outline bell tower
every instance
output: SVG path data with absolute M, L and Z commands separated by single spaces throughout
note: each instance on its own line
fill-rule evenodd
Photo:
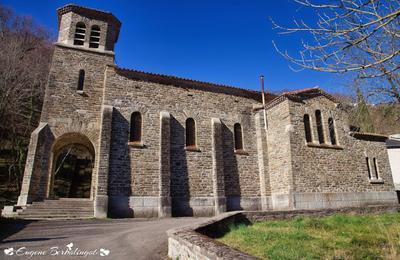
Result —
M 109 145 L 104 140 L 112 133 L 106 134 L 106 130 L 111 128 L 112 107 L 102 105 L 107 66 L 114 65 L 114 46 L 118 39 L 121 22 L 111 13 L 74 5 L 67 5 L 57 9 L 59 35 L 55 45 L 46 88 L 39 127 L 32 133 L 20 196 L 18 202 L 18 206 L 23 206 L 32 202 L 59 197 L 57 169 L 60 169 L 60 156 L 66 152 L 70 155 L 71 147 L 79 154 L 86 150 L 90 151 L 90 156 L 86 157 L 84 153 L 76 155 L 77 158 L 87 157 L 90 162 L 87 171 L 91 178 L 88 184 L 78 183 L 79 187 L 87 185 L 87 194 L 82 199 L 93 206 L 93 217 L 106 217 L 108 208 L 108 168 L 105 164 Z M 84 149 L 77 149 L 78 145 Z M 69 195 L 64 199 L 70 199 Z
M 115 43 L 117 42 L 121 23 L 112 13 L 87 8 L 74 5 L 67 5 L 57 9 L 59 34 L 57 43 L 61 45 L 67 45 L 82 49 L 104 52 L 113 52 Z

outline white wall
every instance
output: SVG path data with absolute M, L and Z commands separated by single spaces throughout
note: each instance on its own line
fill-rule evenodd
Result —
M 390 148 L 392 149 L 388 149 L 388 152 L 390 164 L 392 172 L 393 179 L 396 189 L 396 190 L 400 190 L 400 148 Z

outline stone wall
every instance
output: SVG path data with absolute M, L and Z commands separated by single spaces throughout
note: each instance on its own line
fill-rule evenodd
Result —
M 260 204 L 262 210 L 267 210 L 272 208 L 271 199 L 271 187 L 270 178 L 268 170 L 269 165 L 268 150 L 267 134 L 266 127 L 266 123 L 267 117 L 263 110 L 256 111 L 254 116 L 255 122 L 257 143 L 258 161 L 258 170 L 260 186 L 261 206 Z M 268 121 L 267 126 L 268 128 Z
M 114 61 L 114 57 L 104 53 L 80 50 L 68 47 L 56 45 L 54 52 L 46 90 L 43 108 L 40 121 L 47 124 L 50 132 L 53 139 L 46 149 L 51 159 L 43 162 L 43 167 L 46 169 L 51 181 L 52 161 L 55 157 L 53 146 L 59 145 L 57 141 L 73 143 L 81 141 L 63 137 L 68 136 L 84 136 L 89 139 L 95 150 L 96 156 L 99 151 L 99 140 L 103 93 L 104 73 L 107 64 L 112 64 Z M 92 181 L 92 199 L 96 191 L 98 156 L 95 157 Z M 82 92 L 77 91 L 78 76 L 81 69 L 85 70 L 84 88 Z M 47 189 L 52 189 L 49 182 L 45 187 L 48 196 L 51 192 Z
M 122 208 L 127 206 L 134 209 L 134 215 L 139 216 L 143 206 L 147 216 L 156 214 L 157 202 L 159 192 L 160 114 L 162 110 L 171 114 L 170 132 L 171 146 L 170 168 L 171 184 L 170 189 L 172 200 L 171 204 L 173 215 L 212 215 L 214 211 L 212 143 L 212 118 L 220 119 L 222 123 L 222 135 L 223 167 L 225 186 L 225 193 L 228 209 L 237 209 L 245 207 L 258 207 L 260 192 L 258 177 L 256 134 L 254 120 L 252 114 L 252 107 L 257 101 L 239 96 L 155 83 L 130 79 L 117 73 L 115 69 L 110 67 L 107 73 L 105 104 L 115 107 L 113 119 L 109 185 L 111 199 L 116 206 L 112 207 L 117 211 L 128 212 Z M 137 110 L 142 114 L 142 146 L 129 146 L 130 115 Z M 196 134 L 197 150 L 189 151 L 185 148 L 185 123 L 187 118 L 193 118 L 196 123 Z M 243 129 L 244 149 L 246 153 L 234 154 L 233 127 L 234 123 L 240 123 Z
M 58 43 L 72 46 L 74 43 L 76 24 L 80 22 L 84 23 L 86 27 L 86 35 L 83 46 L 73 46 L 76 48 L 89 48 L 90 33 L 92 26 L 96 25 L 100 27 L 100 32 L 99 47 L 92 50 L 110 51 L 114 51 L 114 44 L 118 33 L 117 28 L 114 28 L 109 24 L 107 22 L 82 16 L 76 13 L 70 12 L 61 16 L 59 27 Z
M 25 205 L 34 201 L 43 200 L 47 194 L 47 185 L 49 178 L 48 171 L 48 167 L 50 156 L 50 151 L 54 138 L 47 124 L 45 123 L 40 123 L 38 127 L 32 132 L 25 167 L 20 194 L 18 201 L 18 205 Z
M 291 165 L 292 165 L 290 136 L 291 126 L 291 115 L 289 111 L 289 104 L 287 100 L 267 110 L 268 126 L 268 135 L 267 139 L 268 153 L 268 171 L 270 180 L 272 204 L 272 208 L 277 209 L 287 209 L 292 208 L 293 201 L 292 200 L 291 195 L 293 188 L 293 174 Z
M 295 203 L 294 208 L 317 208 L 347 206 L 359 206 L 367 204 L 390 203 L 395 203 L 396 199 L 386 150 L 384 141 L 361 140 L 350 136 L 347 115 L 337 104 L 323 96 L 306 99 L 301 102 L 289 101 L 291 120 L 290 138 L 293 176 L 293 190 Z M 369 179 L 366 157 L 370 158 L 372 167 L 372 158 L 377 158 L 379 165 L 379 173 L 381 180 L 377 181 Z M 325 144 L 319 145 L 315 114 L 316 109 L 321 110 Z M 306 143 L 303 118 L 304 114 L 309 114 L 311 123 L 313 143 Z M 331 116 L 334 120 L 334 127 L 337 141 L 337 145 L 332 145 L 329 133 L 328 120 Z

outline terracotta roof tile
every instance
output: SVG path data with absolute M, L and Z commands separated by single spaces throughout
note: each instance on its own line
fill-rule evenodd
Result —
M 200 81 L 172 76 L 146 72 L 135 70 L 121 68 L 115 67 L 116 72 L 120 75 L 128 78 L 137 80 L 153 82 L 166 85 L 173 85 L 178 87 L 199 89 L 201 90 L 219 93 L 224 93 L 249 98 L 261 102 L 261 92 L 253 90 L 239 88 L 231 86 Z M 277 96 L 273 94 L 267 93 L 266 97 L 268 102 Z
M 374 141 L 384 142 L 389 138 L 387 137 L 389 136 L 380 134 L 372 133 L 354 132 L 350 132 L 350 136 L 351 136 L 355 138 L 363 140 Z
M 333 96 L 324 91 L 318 87 L 312 87 L 314 88 L 309 88 L 298 90 L 293 91 L 285 92 L 278 96 L 274 99 L 269 102 L 267 102 L 266 107 L 267 109 L 271 108 L 285 100 L 288 99 L 300 102 L 305 98 L 308 98 L 317 96 L 321 95 L 336 103 L 339 103 Z

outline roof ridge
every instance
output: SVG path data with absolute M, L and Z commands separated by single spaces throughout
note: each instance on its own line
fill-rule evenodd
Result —
M 69 4 L 65 4 L 65 5 L 60 7 L 56 9 L 57 11 L 70 6 L 73 7 L 83 8 L 88 9 L 95 11 L 100 12 L 107 14 L 110 14 L 114 16 L 115 15 L 111 13 L 113 12 L 107 11 L 105 11 L 101 9 L 94 8 L 81 5 L 79 5 L 72 3 L 67 3 Z
M 284 92 L 280 95 L 289 95 L 298 94 L 314 90 L 321 90 L 321 88 L 317 86 L 309 88 L 307 88 L 296 90 Z
M 298 90 L 284 92 L 281 94 L 277 96 L 266 104 L 266 109 L 267 109 L 271 108 L 280 103 L 287 98 L 292 100 L 296 100 L 301 101 L 301 99 L 298 95 L 315 92 L 321 95 L 336 103 L 341 103 L 337 101 L 335 97 L 325 91 L 318 86 L 315 87 L 307 88 L 306 88 Z
M 94 13 L 98 16 L 104 19 L 109 22 L 114 24 L 117 28 L 119 30 L 122 24 L 120 20 L 111 12 L 84 6 L 73 4 L 67 4 L 63 6 L 58 8 L 57 9 L 58 22 L 60 25 L 60 20 L 62 15 L 67 13 L 70 12 L 79 12 L 77 11 L 85 12 L 90 15 L 93 15 Z

